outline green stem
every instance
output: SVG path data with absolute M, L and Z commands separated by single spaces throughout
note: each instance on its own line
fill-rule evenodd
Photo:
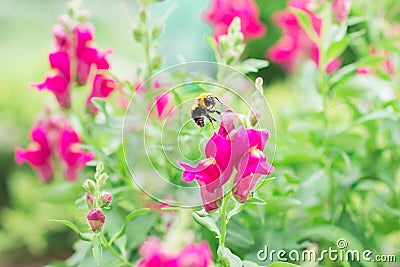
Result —
M 220 213 L 221 215 L 221 235 L 219 241 L 219 245 L 223 247 L 225 246 L 226 230 L 229 220 L 227 217 L 227 209 L 229 201 L 230 200 L 232 196 L 232 192 L 231 191 L 227 194 L 226 194 L 223 200 L 223 202 Z
M 104 242 L 105 247 L 107 247 L 112 254 L 122 262 L 120 263 L 122 263 L 127 266 L 133 266 L 133 264 L 131 263 L 126 259 L 119 254 L 112 246 L 108 241 L 105 236 L 103 232 L 101 233 L 103 244 Z
M 145 38 L 144 42 L 145 56 L 147 68 L 147 77 L 150 78 L 153 74 L 152 64 L 151 55 L 151 31 L 149 23 L 149 11 L 148 4 L 146 3 L 144 3 L 144 11 L 146 15 L 146 18 L 144 23 L 145 25 Z

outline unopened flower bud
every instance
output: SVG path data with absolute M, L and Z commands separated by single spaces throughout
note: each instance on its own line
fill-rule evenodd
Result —
M 145 10 L 142 9 L 139 14 L 139 15 L 141 22 L 145 22 L 146 20 L 147 15 Z
M 112 194 L 108 192 L 103 191 L 101 195 L 101 197 L 102 201 L 106 203 L 110 203 L 112 199 Z
M 99 162 L 96 167 L 96 173 L 102 173 L 104 170 L 104 164 L 101 162 Z
M 93 209 L 88 213 L 86 217 L 89 225 L 90 225 L 92 231 L 95 232 L 98 230 L 101 230 L 104 224 L 105 220 L 105 216 L 102 211 L 97 209 Z
M 152 31 L 152 37 L 155 38 L 159 37 L 162 32 L 163 28 L 163 24 L 161 22 L 157 22 L 154 27 Z
M 98 178 L 97 183 L 99 187 L 100 185 L 100 187 L 105 185 L 108 179 L 108 174 L 106 173 L 102 173 Z
M 96 184 L 92 181 L 92 180 L 88 179 L 84 182 L 83 187 L 87 193 L 89 193 L 91 195 L 95 195 L 97 190 Z
M 89 207 L 93 207 L 94 201 L 94 197 L 88 193 L 86 193 L 85 196 L 86 201 Z
M 144 35 L 143 31 L 140 29 L 138 28 L 133 30 L 133 35 L 134 39 L 138 42 L 142 42 Z
M 151 63 L 151 65 L 153 69 L 157 69 L 161 66 L 162 60 L 161 55 L 157 54 L 153 59 Z

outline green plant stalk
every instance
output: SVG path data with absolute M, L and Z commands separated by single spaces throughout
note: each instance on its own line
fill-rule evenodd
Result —
M 105 236 L 103 232 L 101 232 L 101 235 L 104 246 L 117 258 L 122 262 L 120 263 L 122 263 L 127 266 L 133 266 L 133 264 L 131 263 L 126 259 L 119 254 L 112 246 L 108 241 Z
M 231 191 L 227 194 L 226 194 L 223 200 L 223 203 L 220 211 L 221 219 L 221 233 L 219 241 L 219 245 L 223 247 L 225 246 L 226 231 L 229 220 L 227 217 L 227 209 L 229 201 L 230 200 L 232 196 L 232 192 Z
M 147 68 L 147 78 L 148 78 L 152 77 L 153 73 L 151 55 L 151 40 L 152 42 L 151 35 L 152 34 L 151 32 L 149 20 L 148 16 L 149 10 L 148 5 L 145 0 L 144 3 L 144 11 L 146 15 L 146 18 L 144 23 L 145 25 L 145 38 L 144 42 L 145 56 Z

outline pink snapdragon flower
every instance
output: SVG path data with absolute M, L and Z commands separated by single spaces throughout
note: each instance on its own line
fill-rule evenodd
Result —
M 321 18 L 319 17 L 308 8 L 310 1 L 304 0 L 293 0 L 288 3 L 289 8 L 283 11 L 279 11 L 274 14 L 274 21 L 276 25 L 282 29 L 282 36 L 275 45 L 274 45 L 267 51 L 266 56 L 268 58 L 273 62 L 280 64 L 283 68 L 289 72 L 294 72 L 305 59 L 312 59 L 318 67 L 320 63 L 320 48 L 306 33 L 290 8 L 294 8 L 299 9 L 304 12 L 310 17 L 311 24 L 316 36 L 319 37 L 321 33 Z M 326 70 L 328 73 L 332 73 L 338 70 L 341 64 L 339 59 L 334 59 L 328 63 Z
M 215 39 L 222 35 L 227 34 L 227 30 L 229 26 L 235 17 L 239 17 L 241 20 L 241 27 L 245 40 L 256 39 L 261 37 L 265 34 L 266 30 L 266 25 L 259 20 L 259 10 L 256 4 L 253 0 L 237 0 L 233 1 L 225 0 L 212 0 L 209 8 L 205 14 L 205 20 L 211 24 L 214 28 L 214 34 Z
M 182 177 L 185 182 L 191 182 L 196 179 L 200 187 L 200 191 L 204 206 L 207 212 L 217 209 L 218 207 L 217 201 L 222 197 L 222 185 L 227 182 L 232 172 L 232 165 L 230 164 L 231 146 L 231 142 L 224 137 L 216 133 L 215 133 L 206 144 L 205 149 L 206 159 L 200 161 L 196 168 L 178 161 L 178 164 L 185 169 L 184 170 Z
M 91 101 L 92 97 L 106 98 L 115 90 L 118 88 L 117 81 L 116 83 L 115 79 L 108 75 L 102 74 L 96 74 L 93 81 L 92 90 L 88 97 L 86 101 L 86 105 L 88 110 L 91 114 L 95 114 L 99 111 L 98 110 Z
M 200 187 L 200 192 L 203 202 L 204 209 L 208 212 L 218 209 L 220 200 L 223 194 L 222 187 L 229 179 L 235 167 L 237 171 L 234 180 L 233 192 L 240 202 L 245 202 L 256 183 L 262 175 L 269 175 L 275 168 L 267 162 L 267 157 L 263 152 L 269 137 L 268 131 L 261 129 L 246 129 L 241 123 L 238 116 L 233 111 L 225 111 L 220 114 L 222 121 L 218 133 L 214 134 L 206 145 L 205 149 L 206 159 L 200 161 L 196 167 L 179 162 L 178 163 L 184 170 L 181 178 L 186 182 L 197 181 Z
M 110 50 L 102 51 L 97 48 L 94 43 L 94 38 L 93 27 L 87 23 L 78 23 L 74 24 L 69 21 L 57 25 L 53 27 L 53 34 L 55 41 L 55 45 L 56 51 L 49 54 L 49 59 L 51 70 L 47 75 L 44 81 L 40 83 L 30 85 L 41 90 L 46 89 L 52 92 L 55 96 L 58 102 L 62 108 L 69 108 L 71 99 L 71 87 L 75 81 L 79 85 L 87 84 L 90 74 L 100 70 L 105 70 L 109 69 L 109 64 L 106 57 L 112 52 Z
M 94 158 L 93 153 L 84 151 L 79 147 L 80 141 L 79 137 L 64 117 L 54 116 L 39 118 L 37 125 L 32 128 L 31 133 L 31 138 L 35 143 L 29 145 L 27 149 L 17 147 L 15 151 L 15 163 L 20 164 L 26 162 L 33 167 L 43 181 L 47 183 L 52 180 L 54 173 L 54 166 L 59 165 L 55 163 L 61 163 L 66 178 L 71 181 L 76 180 L 79 173 L 85 166 L 86 163 Z
M 60 149 L 60 154 L 64 168 L 64 174 L 67 179 L 71 181 L 75 181 L 78 177 L 78 173 L 86 166 L 86 163 L 94 159 L 94 156 L 92 152 L 87 152 L 83 150 L 78 146 L 81 142 L 79 137 L 77 133 L 71 128 L 66 128 L 61 132 Z
M 350 8 L 351 2 L 350 0 L 333 0 L 332 3 L 332 8 L 334 15 L 334 19 L 339 22 L 346 20 L 350 12 Z
M 46 129 L 39 127 L 34 127 L 31 131 L 31 140 L 35 142 L 26 149 L 24 149 L 17 147 L 15 151 L 15 163 L 20 164 L 27 162 L 35 170 L 43 182 L 48 183 L 51 181 L 54 173 L 54 169 L 53 164 L 51 160 L 51 150 L 48 139 L 46 135 Z
M 264 149 L 269 136 L 268 132 L 264 130 L 246 129 L 242 126 L 240 126 L 235 135 L 234 147 L 233 149 L 237 154 L 236 158 L 240 158 L 237 162 L 237 172 L 234 181 L 235 187 L 233 191 L 234 195 L 239 199 L 239 202 L 245 202 L 247 199 L 249 194 L 256 184 L 259 178 L 263 175 L 268 175 L 272 173 L 275 168 L 267 162 L 266 156 L 263 152 Z
M 41 83 L 31 85 L 41 90 L 46 89 L 52 91 L 61 107 L 66 108 L 70 107 L 70 93 L 69 89 L 71 81 L 70 68 L 70 60 L 67 52 L 63 51 L 55 51 L 57 52 L 50 53 L 49 56 L 50 67 L 52 68 L 52 72 L 49 73 L 45 79 L 45 81 Z
M 139 250 L 139 254 L 141 258 L 140 262 L 136 265 L 139 267 L 207 267 L 211 266 L 213 260 L 211 251 L 209 245 L 204 241 L 197 244 L 190 244 L 185 247 L 178 253 L 168 253 L 160 240 L 156 237 L 152 236 L 147 239 L 141 246 Z

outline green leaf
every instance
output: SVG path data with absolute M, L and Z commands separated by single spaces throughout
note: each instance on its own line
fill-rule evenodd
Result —
M 228 248 L 221 246 L 219 246 L 217 252 L 218 257 L 221 258 L 225 258 L 229 261 L 230 267 L 242 267 L 242 262 L 240 258 L 236 255 L 231 252 Z
M 347 47 L 349 43 L 349 39 L 345 37 L 341 40 L 333 43 L 334 44 L 331 44 L 327 51 L 327 61 L 325 62 L 329 63 L 332 60 L 338 57 L 344 52 Z
M 306 33 L 314 42 L 318 44 L 319 42 L 319 38 L 316 33 L 312 24 L 312 22 L 310 16 L 305 12 L 299 9 L 295 8 L 290 8 L 290 11 L 292 11 L 296 17 L 301 26 Z
M 128 251 L 136 249 L 147 237 L 149 232 L 157 221 L 158 216 L 157 213 L 147 213 L 136 217 L 131 220 L 126 226 L 125 236 L 127 237 L 127 247 Z
M 259 69 L 266 68 L 268 65 L 269 67 L 269 62 L 265 60 L 259 59 L 255 59 L 251 58 L 251 59 L 244 60 L 244 61 L 234 67 L 243 73 L 258 72 Z
M 220 236 L 220 231 L 215 222 L 209 217 L 203 217 L 199 216 L 196 212 L 192 212 L 192 215 L 195 221 L 202 226 L 206 228 L 217 235 L 217 238 L 221 237 Z
M 244 203 L 235 202 L 235 207 L 230 211 L 229 212 L 227 216 L 228 221 L 229 220 L 234 216 L 242 211 L 246 206 L 246 204 Z
M 259 180 L 255 187 L 256 188 L 252 191 L 256 192 L 260 190 L 265 186 L 276 179 L 276 177 L 270 177 L 272 178 L 268 178 L 260 180 Z
M 286 211 L 287 209 L 301 205 L 301 201 L 297 199 L 281 196 L 274 196 L 267 198 L 266 201 L 268 204 L 266 211 L 274 213 L 277 212 L 282 211 Z
M 214 54 L 216 59 L 217 59 L 218 53 L 218 49 L 217 44 L 214 38 L 215 37 L 210 36 L 206 36 L 206 40 Z
M 141 215 L 148 213 L 151 210 L 148 208 L 141 208 L 130 213 L 125 217 L 125 221 L 119 232 L 114 235 L 110 240 L 110 244 L 112 244 L 115 240 L 119 238 L 125 233 L 127 224 L 133 219 L 138 216 Z
M 267 266 L 270 267 L 299 267 L 301 266 L 285 262 L 275 262 Z
M 255 197 L 250 197 L 246 202 L 247 204 L 262 205 L 266 205 L 267 203 L 262 199 Z
M 251 261 L 245 261 L 247 260 L 243 261 L 242 262 L 243 266 L 246 267 L 258 267 L 260 266 L 256 263 Z
M 234 220 L 230 221 L 227 227 L 227 231 L 226 242 L 230 247 L 236 251 L 240 251 L 244 249 L 248 249 L 255 244 L 255 240 L 253 235 L 251 231 L 242 223 L 237 220 Z
M 80 233 L 80 231 L 78 227 L 72 222 L 71 221 L 63 220 L 52 219 L 48 221 L 52 222 L 59 223 L 64 225 L 68 227 L 78 234 Z
M 91 98 L 91 101 L 96 108 L 99 109 L 100 112 L 104 114 L 106 114 L 106 100 L 103 98 L 102 98 L 95 97 Z

